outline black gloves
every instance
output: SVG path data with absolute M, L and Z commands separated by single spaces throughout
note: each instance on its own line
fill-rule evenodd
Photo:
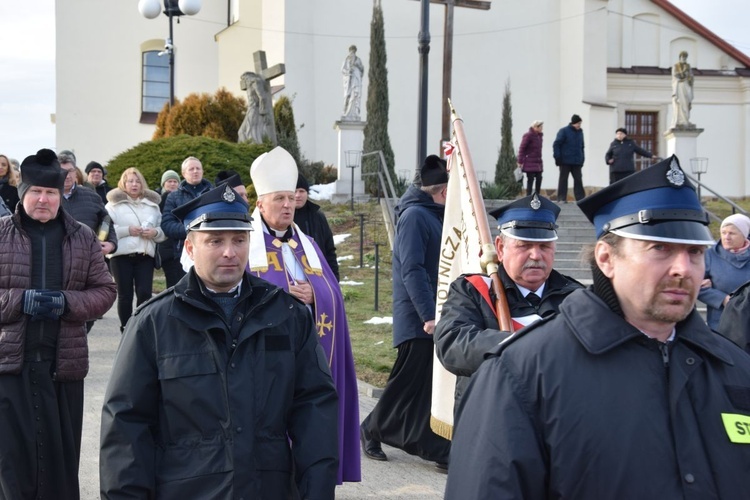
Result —
M 65 298 L 62 291 L 40 290 L 28 290 L 24 291 L 23 306 L 24 313 L 30 315 L 32 321 L 49 320 L 58 320 L 65 310 Z

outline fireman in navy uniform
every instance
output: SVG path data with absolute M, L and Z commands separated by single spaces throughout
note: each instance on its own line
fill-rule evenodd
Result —
M 536 323 L 499 346 L 477 371 L 463 400 L 452 448 L 445 499 L 530 498 L 568 498 L 585 499 L 616 498 L 745 498 L 750 485 L 750 357 L 730 341 L 711 332 L 694 307 L 704 270 L 704 251 L 714 241 L 708 229 L 708 218 L 675 156 L 580 200 L 579 207 L 595 225 L 598 240 L 588 252 L 594 278 L 592 288 L 575 291 L 562 303 L 559 314 Z

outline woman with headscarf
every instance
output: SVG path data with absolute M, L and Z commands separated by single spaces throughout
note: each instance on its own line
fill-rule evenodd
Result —
M 145 179 L 138 169 L 131 167 L 124 171 L 116 188 L 107 193 L 108 202 L 105 207 L 113 223 L 118 239 L 117 251 L 109 255 L 112 273 L 117 285 L 117 308 L 120 321 L 120 329 L 122 332 L 132 313 L 134 287 L 138 306 L 152 296 L 152 287 L 156 244 L 165 240 L 165 236 L 161 227 L 160 196 L 148 188 Z
M 707 323 L 712 330 L 718 331 L 721 314 L 733 291 L 746 282 L 750 280 L 750 241 L 748 237 L 750 230 L 750 218 L 742 214 L 733 214 L 722 221 L 720 232 L 721 236 L 720 240 L 705 253 L 705 276 L 698 299 L 707 305 Z

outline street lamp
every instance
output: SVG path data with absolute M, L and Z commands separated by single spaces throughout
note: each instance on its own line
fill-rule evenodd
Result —
M 200 11 L 201 5 L 201 0 L 163 0 L 163 13 L 169 18 L 169 36 L 166 41 L 164 51 L 159 53 L 159 55 L 168 54 L 169 60 L 169 100 L 170 108 L 174 103 L 174 57 L 173 34 L 173 18 L 177 16 L 179 24 L 179 17 L 183 15 L 195 15 Z M 139 0 L 138 9 L 142 16 L 148 19 L 153 19 L 157 17 L 162 10 L 159 0 Z
M 698 183 L 697 190 L 697 194 L 700 202 L 702 203 L 701 194 L 701 190 L 700 179 L 701 175 L 707 173 L 708 158 L 704 157 L 697 157 L 693 158 L 690 158 L 691 172 L 697 176 Z
M 362 154 L 362 150 L 345 150 L 346 167 L 351 169 L 351 197 L 350 206 L 352 213 L 354 209 L 354 169 L 359 168 Z

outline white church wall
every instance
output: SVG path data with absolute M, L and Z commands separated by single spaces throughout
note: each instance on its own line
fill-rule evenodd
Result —
M 80 166 L 93 159 L 105 164 L 111 157 L 151 137 L 154 129 L 153 125 L 140 124 L 141 106 L 141 44 L 150 39 L 165 39 L 168 34 L 168 19 L 162 15 L 152 20 L 144 19 L 138 11 L 136 2 L 108 2 L 68 0 L 58 0 L 56 7 L 56 88 L 56 149 L 74 149 Z M 176 62 L 175 93 L 178 98 L 192 92 L 214 92 L 217 84 L 217 60 L 213 36 L 226 18 L 226 9 L 212 2 L 204 2 L 201 12 L 192 19 L 187 16 L 173 26 Z

